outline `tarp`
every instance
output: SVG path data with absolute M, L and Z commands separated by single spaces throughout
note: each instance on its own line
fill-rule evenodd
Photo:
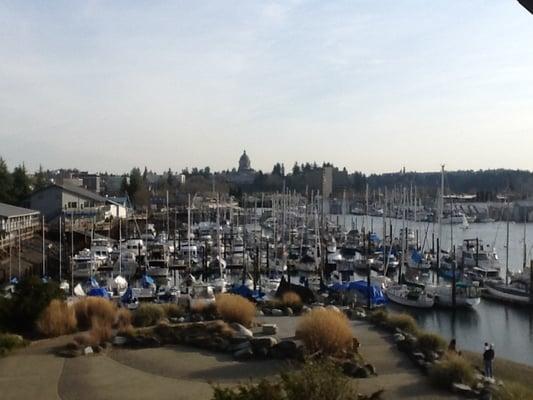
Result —
M 368 298 L 368 287 L 367 282 L 363 280 L 358 280 L 360 281 L 355 281 L 343 283 L 336 283 L 327 287 L 331 291 L 337 292 L 350 291 L 355 291 L 357 292 L 366 298 Z M 386 303 L 386 298 L 382 291 L 379 287 L 375 285 L 370 285 L 370 295 L 372 304 L 377 305 L 381 305 Z
M 99 288 L 100 286 L 97 280 L 93 277 L 91 277 L 87 282 L 87 286 L 91 287 L 92 288 Z
M 126 289 L 128 287 L 128 283 L 126 279 L 123 277 L 119 275 L 118 276 L 114 278 L 114 285 L 119 291 L 122 290 Z
M 73 291 L 76 296 L 81 297 L 86 296 L 86 294 L 83 289 L 81 285 L 81 284 L 78 283 L 74 288 Z
M 104 288 L 93 288 L 89 291 L 88 296 L 101 297 L 105 298 L 109 298 L 109 295 L 106 289 Z
M 144 275 L 142 279 L 142 283 L 144 288 L 147 288 L 151 286 L 155 285 L 155 282 L 153 278 L 148 275 Z
M 18 284 L 18 278 L 16 277 L 12 277 L 10 281 L 10 283 L 14 285 Z
M 411 259 L 417 264 L 421 264 L 423 260 L 422 254 L 419 252 L 415 250 L 413 250 L 411 254 Z
M 121 301 L 124 303 L 130 303 L 134 301 L 135 300 L 135 296 L 134 296 L 131 288 L 128 288 L 121 298 Z
M 260 299 L 266 295 L 262 292 L 258 290 L 255 290 L 255 291 L 251 289 L 245 285 L 240 285 L 229 290 L 229 293 L 236 294 L 249 299 L 253 299 L 257 300 Z

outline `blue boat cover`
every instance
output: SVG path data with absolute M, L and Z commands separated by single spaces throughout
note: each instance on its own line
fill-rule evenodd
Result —
M 366 298 L 368 297 L 368 287 L 367 282 L 363 280 L 350 282 L 342 283 L 336 283 L 329 286 L 329 290 L 339 292 L 352 290 L 356 291 L 362 295 Z M 381 305 L 385 304 L 387 300 L 382 291 L 379 287 L 374 285 L 370 285 L 370 295 L 372 304 L 377 305 Z
M 142 281 L 144 289 L 145 288 L 147 288 L 155 284 L 154 279 L 148 275 L 144 275 Z
M 99 288 L 100 286 L 97 280 L 93 277 L 92 277 L 87 281 L 87 285 L 92 288 Z
M 129 303 L 133 301 L 135 297 L 134 296 L 131 288 L 129 286 L 128 288 L 121 298 L 121 301 L 125 303 Z
M 244 285 L 240 285 L 232 288 L 229 291 L 229 293 L 236 294 L 249 299 L 251 298 L 256 300 L 260 299 L 266 295 L 262 292 L 258 290 L 255 290 L 255 291 Z
M 413 249 L 412 253 L 411 254 L 411 259 L 417 264 L 421 264 L 423 260 L 422 254 L 419 252 Z
M 379 236 L 375 233 L 371 233 L 370 236 L 370 241 L 375 242 L 373 243 L 377 243 L 381 241 L 380 240 Z
M 89 291 L 88 296 L 101 297 L 105 298 L 109 298 L 109 295 L 106 289 L 104 288 L 93 288 Z

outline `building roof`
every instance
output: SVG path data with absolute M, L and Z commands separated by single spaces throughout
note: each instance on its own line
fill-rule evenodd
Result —
M 89 190 L 82 187 L 64 184 L 62 185 L 56 184 L 56 186 L 57 186 L 68 192 L 72 193 L 81 197 L 87 198 L 95 201 L 98 202 L 104 203 L 108 201 L 108 199 Z
M 25 216 L 30 215 L 39 214 L 39 211 L 19 207 L 4 203 L 0 203 L 0 217 L 8 218 L 21 216 Z
M 62 190 L 78 196 L 84 198 L 93 200 L 97 202 L 104 203 L 108 202 L 108 199 L 89 190 L 82 187 L 72 185 L 64 184 L 59 184 L 55 183 L 35 192 L 30 196 L 34 196 L 37 193 L 45 191 L 51 188 L 56 187 Z

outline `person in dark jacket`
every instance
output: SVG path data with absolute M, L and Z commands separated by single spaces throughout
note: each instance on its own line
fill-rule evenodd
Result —
M 494 345 L 492 343 L 489 347 L 489 343 L 485 343 L 484 351 L 483 356 L 484 365 L 485 377 L 489 378 L 493 378 L 493 361 L 495 357 Z

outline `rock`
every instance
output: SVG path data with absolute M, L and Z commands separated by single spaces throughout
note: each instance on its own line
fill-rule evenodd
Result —
M 293 316 L 294 314 L 294 312 L 291 307 L 286 307 L 285 314 L 287 316 Z
M 271 311 L 271 315 L 274 316 L 283 316 L 284 314 L 283 310 L 279 309 L 272 309 Z
M 251 348 L 251 344 L 250 341 L 246 340 L 247 341 L 235 344 L 230 344 L 227 349 L 229 351 L 234 353 L 245 349 L 249 349 Z
M 253 338 L 250 342 L 251 346 L 255 353 L 257 349 L 261 348 L 265 348 L 269 350 L 271 348 L 278 344 L 278 340 L 276 338 L 272 337 L 262 337 L 258 338 Z
M 352 377 L 356 377 L 357 372 L 361 367 L 356 360 L 348 360 L 342 363 L 342 369 L 344 373 L 348 376 Z
M 252 347 L 248 347 L 235 352 L 233 356 L 236 360 L 243 361 L 250 360 L 253 358 L 254 354 L 251 348 Z
M 93 350 L 91 346 L 88 346 L 83 349 L 83 355 L 88 355 L 93 354 Z
M 115 336 L 113 339 L 112 344 L 117 346 L 121 346 L 126 344 L 128 340 L 126 337 L 120 336 Z
M 356 310 L 354 314 L 356 318 L 364 319 L 367 316 L 365 312 L 363 311 Z
M 377 372 L 375 368 L 372 364 L 368 363 L 364 366 L 370 374 L 371 375 L 377 375 Z
M 238 335 L 248 337 L 250 338 L 253 337 L 253 332 L 249 329 L 240 324 L 236 323 L 231 323 L 230 326 L 236 333 Z
M 78 348 L 63 348 L 58 351 L 57 354 L 59 357 L 70 358 L 81 356 L 83 353 L 82 349 Z
M 403 334 L 399 333 L 395 333 L 393 337 L 394 342 L 397 343 L 405 340 L 405 336 Z
M 179 317 L 178 320 L 179 323 L 184 323 L 186 321 L 185 317 Z
M 470 386 L 460 383 L 453 383 L 452 386 L 452 391 L 459 394 L 469 397 L 474 397 L 475 395 L 474 391 L 473 390 Z
M 256 316 L 259 317 L 264 316 L 264 312 L 263 311 L 258 309 L 256 313 Z
M 288 340 L 284 340 L 276 344 L 272 349 L 271 353 L 275 358 L 286 359 L 284 358 L 293 359 L 302 359 L 304 352 L 303 343 L 299 340 L 294 340 L 290 339 Z
M 311 308 L 306 305 L 303 305 L 301 310 L 301 314 L 303 315 L 306 314 L 311 311 Z
M 102 353 L 104 350 L 102 346 L 96 345 L 98 346 L 93 346 L 92 348 L 94 353 Z
M 263 324 L 262 327 L 262 333 L 268 335 L 273 335 L 277 334 L 278 330 L 278 328 L 276 324 Z

